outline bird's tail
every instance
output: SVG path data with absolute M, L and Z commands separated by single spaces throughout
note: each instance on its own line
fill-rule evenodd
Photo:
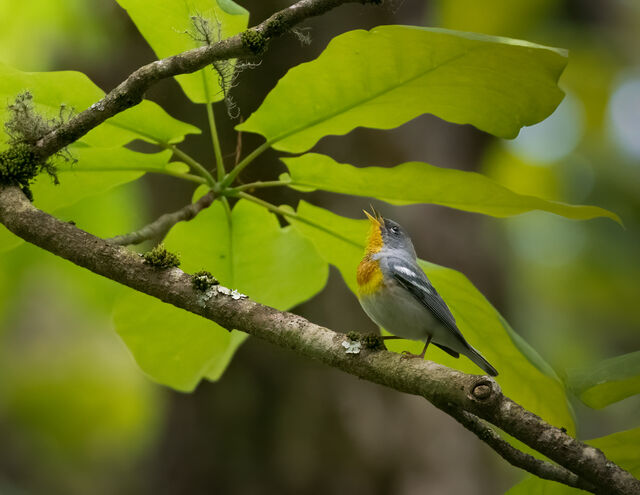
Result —
M 464 353 L 469 359 L 486 372 L 489 376 L 497 376 L 498 372 L 477 350 L 470 346 L 469 346 L 468 350 Z

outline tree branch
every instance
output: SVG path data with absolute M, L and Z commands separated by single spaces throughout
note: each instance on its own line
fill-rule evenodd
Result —
M 160 239 L 164 238 L 171 228 L 177 223 L 181 221 L 191 221 L 198 213 L 212 204 L 215 198 L 215 193 L 211 190 L 195 202 L 188 205 L 174 212 L 161 215 L 159 218 L 138 230 L 127 234 L 117 236 L 105 240 L 109 243 L 122 246 L 139 244 L 150 239 Z
M 540 476 L 539 472 L 560 482 L 580 483 L 586 489 L 591 482 L 596 493 L 628 494 L 640 492 L 640 481 L 605 457 L 602 452 L 571 437 L 562 430 L 551 425 L 503 395 L 499 386 L 494 380 L 486 376 L 468 375 L 432 362 L 402 359 L 398 354 L 364 349 L 358 354 L 346 354 L 342 345 L 346 336 L 314 324 L 299 316 L 256 303 L 248 299 L 235 299 L 217 291 L 205 301 L 193 287 L 191 276 L 176 268 L 162 270 L 148 265 L 136 254 L 96 237 L 35 208 L 17 187 L 0 186 L 0 222 L 15 234 L 40 247 L 89 270 L 215 322 L 227 329 L 237 329 L 364 379 L 407 393 L 422 396 L 447 413 L 456 408 L 489 422 L 551 459 L 583 480 L 569 478 L 564 471 L 551 470 L 548 466 L 516 459 L 512 451 L 481 430 L 472 416 L 462 415 L 456 418 L 472 430 L 489 438 L 488 444 L 500 450 L 514 462 Z
M 66 146 L 76 141 L 88 132 L 109 118 L 141 102 L 146 91 L 158 81 L 178 75 L 197 71 L 216 61 L 229 59 L 255 56 L 265 49 L 268 41 L 288 31 L 297 24 L 309 18 L 323 14 L 336 7 L 348 3 L 381 3 L 381 0 L 301 0 L 273 15 L 263 22 L 245 32 L 209 45 L 190 50 L 140 67 L 100 100 L 51 132 L 42 137 L 35 145 L 35 150 L 43 161 Z
M 536 458 L 531 455 L 517 449 L 503 439 L 490 427 L 485 424 L 475 415 L 456 407 L 451 407 L 444 410 L 466 428 L 473 433 L 481 440 L 486 443 L 504 459 L 511 464 L 527 471 L 541 478 L 553 481 L 594 493 L 599 493 L 593 485 L 565 468 Z

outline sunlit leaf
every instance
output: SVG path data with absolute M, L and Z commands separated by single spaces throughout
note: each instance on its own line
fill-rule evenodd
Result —
M 217 373 L 210 379 L 217 379 L 230 360 L 234 352 L 244 339 L 245 335 L 235 331 L 229 332 L 212 322 L 188 312 L 163 303 L 143 293 L 132 291 L 117 303 L 114 315 L 114 320 L 117 331 L 131 351 L 140 367 L 154 380 L 182 391 L 192 391 L 203 376 L 209 376 L 211 368 Z
M 51 119 L 60 117 L 61 104 L 66 107 L 61 116 L 68 119 L 70 112 L 78 113 L 88 108 L 104 96 L 104 92 L 85 75 L 79 72 L 66 71 L 54 72 L 23 72 L 0 63 L 0 108 L 0 123 L 4 123 L 9 116 L 7 105 L 14 101 L 18 94 L 28 90 L 32 93 L 34 108 L 46 118 Z M 200 133 L 199 129 L 189 124 L 174 119 L 155 103 L 145 100 L 140 104 L 114 116 L 82 137 L 80 141 L 96 146 L 113 147 L 125 144 L 135 139 L 163 143 L 174 143 L 182 141 L 186 134 Z
M 505 394 L 552 424 L 566 429 L 570 432 L 574 432 L 574 423 L 562 384 L 547 364 L 531 348 L 524 356 L 520 345 L 515 344 L 505 322 L 497 311 L 462 273 L 420 260 L 421 266 L 451 309 L 465 338 L 484 355 L 489 362 L 497 368 L 500 374 L 497 379 Z M 301 217 L 339 234 L 343 239 L 337 238 L 329 233 L 292 219 L 294 227 L 310 239 L 327 262 L 337 267 L 346 283 L 352 291 L 356 291 L 356 268 L 363 254 L 363 247 L 368 229 L 368 221 L 345 218 L 301 201 L 297 211 Z M 437 348 L 429 348 L 427 358 L 468 373 L 480 373 L 479 369 L 466 358 L 455 359 Z M 408 350 L 419 353 L 423 343 L 400 340 L 386 343 L 390 349 L 395 351 Z
M 368 31 L 357 30 L 335 37 L 317 60 L 294 67 L 283 77 L 258 110 L 235 129 L 262 134 L 276 149 L 292 152 L 303 152 L 310 148 L 322 137 L 330 134 L 342 135 L 359 126 L 386 129 L 396 127 L 424 113 L 431 113 L 450 122 L 473 125 L 482 130 L 506 138 L 514 138 L 522 126 L 535 124 L 550 115 L 562 99 L 563 94 L 556 83 L 567 62 L 565 51 L 517 40 L 439 29 L 408 26 L 381 26 Z
M 604 216 L 621 223 L 618 216 L 600 207 L 573 205 L 515 193 L 483 175 L 473 172 L 442 168 L 419 162 L 408 162 L 392 168 L 374 167 L 361 168 L 339 163 L 325 155 L 310 153 L 299 157 L 283 158 L 292 178 L 291 186 L 314 188 L 340 193 L 372 197 L 394 204 L 429 203 L 500 217 L 512 216 L 533 210 L 542 210 L 573 219 L 587 219 Z
M 567 370 L 569 386 L 584 403 L 593 408 L 599 409 L 626 398 L 640 393 L 640 351 L 638 351 L 606 360 L 583 368 Z
M 640 428 L 630 429 L 588 441 L 586 443 L 603 451 L 608 459 L 622 467 L 636 477 L 640 477 L 640 436 Z M 507 495 L 580 495 L 585 493 L 584 491 L 529 475 L 526 479 L 508 490 Z
M 211 43 L 237 34 L 247 28 L 249 12 L 230 0 L 166 0 L 152 4 L 145 0 L 116 0 L 126 11 L 159 58 L 165 58 L 206 44 L 207 32 Z M 192 74 L 178 75 L 176 79 L 188 97 L 195 103 L 205 103 L 223 99 L 224 95 L 220 82 L 221 75 L 210 66 Z M 222 74 L 226 84 L 230 84 L 235 61 L 221 62 Z
M 209 271 L 225 286 L 239 291 L 259 302 L 284 310 L 303 302 L 319 292 L 325 284 L 328 274 L 328 266 L 317 254 L 312 243 L 290 227 L 281 228 L 276 217 L 257 205 L 240 200 L 228 216 L 223 204 L 218 201 L 191 221 L 178 224 L 171 231 L 165 242 L 167 248 L 180 254 L 182 261 L 181 268 L 191 273 L 205 269 Z M 144 295 L 132 294 L 117 307 L 115 322 L 120 334 L 142 369 L 155 380 L 179 390 L 192 390 L 203 377 L 214 380 L 220 377 L 238 346 L 247 336 L 239 332 L 229 332 L 212 322 Z

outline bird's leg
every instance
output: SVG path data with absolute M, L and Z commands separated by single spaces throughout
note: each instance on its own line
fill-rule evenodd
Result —
M 433 336 L 429 336 L 421 353 L 419 354 L 414 354 L 407 351 L 402 352 L 403 356 L 402 357 L 406 359 L 413 358 L 417 358 L 424 359 L 425 354 L 428 347 L 431 341 L 432 337 Z
M 380 336 L 380 339 L 385 340 L 389 340 L 402 339 L 402 337 L 394 336 Z

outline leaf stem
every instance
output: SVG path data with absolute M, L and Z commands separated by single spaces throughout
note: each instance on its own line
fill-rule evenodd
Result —
M 189 155 L 178 148 L 175 145 L 170 144 L 164 145 L 164 147 L 171 150 L 176 156 L 182 160 L 198 173 L 202 177 L 207 181 L 205 182 L 212 187 L 215 185 L 216 181 L 207 169 L 201 164 Z
M 242 171 L 246 167 L 271 146 L 271 141 L 267 141 L 254 150 L 235 166 L 225 177 L 222 182 L 222 188 L 229 186 Z
M 352 245 L 358 248 L 363 248 L 363 245 L 345 237 L 340 234 L 329 229 L 319 224 L 300 216 L 294 211 L 279 207 L 247 193 L 240 191 L 235 194 L 237 196 L 260 205 L 269 210 L 282 216 L 287 217 L 308 225 L 324 232 L 342 241 Z
M 232 228 L 233 230 L 232 211 L 227 197 L 223 196 L 220 201 L 223 205 L 227 222 L 228 230 L 228 243 L 227 247 L 228 251 L 229 271 L 229 284 L 234 280 L 234 262 L 233 239 L 233 235 Z
M 208 83 L 204 70 L 201 70 L 201 74 L 206 101 L 206 108 L 212 143 L 215 157 L 217 172 L 217 180 L 221 182 L 225 175 L 224 162 L 222 156 L 219 138 L 217 131 L 213 109 L 213 103 L 211 100 Z
M 217 130 L 215 120 L 213 109 L 213 103 L 209 101 L 206 105 L 208 119 L 215 157 L 217 172 L 217 178 L 219 182 L 224 178 L 225 174 L 224 162 L 222 156 L 221 147 Z M 208 98 L 208 89 L 207 91 L 207 100 Z
M 234 188 L 226 189 L 232 193 L 234 192 L 238 192 L 253 189 L 265 188 L 281 186 L 285 186 L 291 183 L 291 181 L 274 180 L 272 181 L 258 181 L 246 184 L 240 185 Z

